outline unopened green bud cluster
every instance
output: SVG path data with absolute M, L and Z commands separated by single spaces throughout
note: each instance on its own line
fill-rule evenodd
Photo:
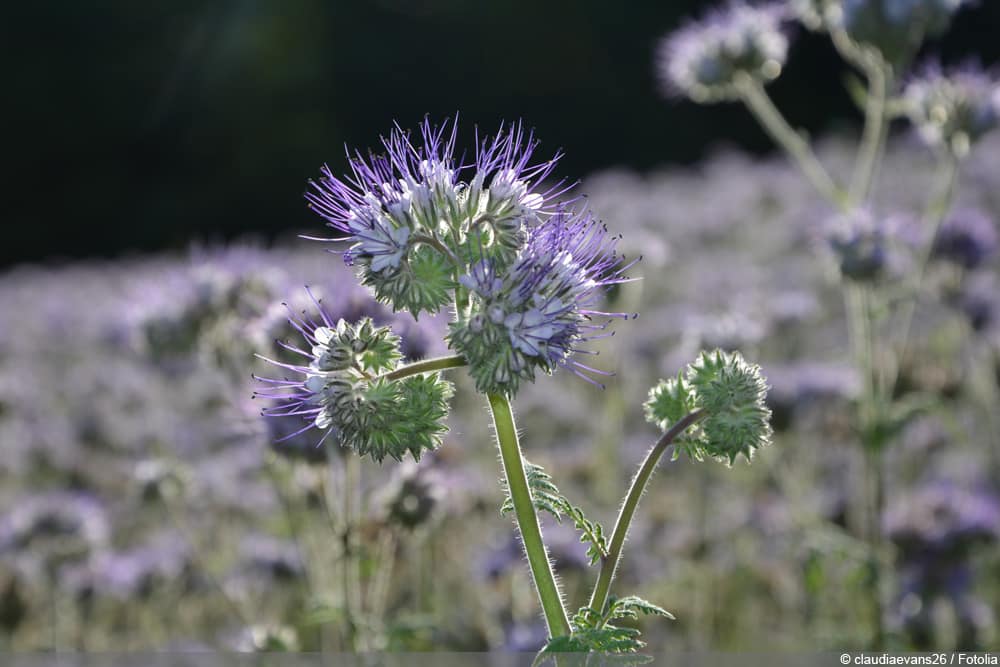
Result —
M 740 353 L 716 350 L 712 352 L 702 352 L 696 361 L 689 365 L 674 378 L 662 380 L 650 390 L 648 399 L 644 405 L 647 420 L 666 431 L 690 413 L 700 410 L 701 418 L 676 439 L 675 458 L 682 452 L 699 462 L 708 456 L 732 464 L 741 453 L 749 462 L 755 450 L 768 444 L 771 438 L 770 411 L 765 404 L 767 385 L 758 365 L 747 363 Z
M 395 369 L 401 357 L 398 337 L 387 327 L 375 327 L 371 320 L 367 318 L 355 324 L 339 320 L 335 328 L 321 327 L 315 331 L 316 344 L 312 351 L 314 360 L 305 386 L 312 394 L 311 402 L 323 408 L 316 417 L 316 426 L 322 429 L 335 428 L 341 444 L 381 462 L 387 456 L 400 460 L 408 453 L 418 460 L 424 451 L 437 448 L 446 429 L 442 422 L 448 413 L 448 402 L 453 392 L 452 385 L 435 374 L 411 376 L 394 382 L 383 375 Z

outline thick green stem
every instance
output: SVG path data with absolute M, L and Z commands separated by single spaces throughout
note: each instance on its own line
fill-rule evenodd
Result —
M 541 531 L 525 472 L 512 411 L 508 399 L 501 394 L 489 393 L 488 398 L 493 416 L 497 439 L 509 491 L 531 572 L 546 620 L 550 637 L 557 637 L 571 634 L 571 629 L 542 539 Z
M 467 365 L 465 358 L 460 355 L 453 355 L 428 359 L 406 365 L 383 375 L 383 378 L 389 380 L 398 380 L 413 375 L 426 373 L 461 367 Z
M 702 410 L 694 410 L 675 423 L 657 442 L 649 451 L 632 481 L 630 488 L 623 503 L 610 540 L 607 555 L 601 559 L 601 567 L 589 604 L 590 608 L 603 613 L 631 522 L 648 482 L 660 459 L 670 444 L 689 427 L 707 415 Z
M 848 197 L 842 188 L 838 186 L 814 153 L 809 143 L 798 131 L 791 127 L 758 81 L 747 79 L 740 86 L 741 98 L 771 138 L 797 163 L 807 178 L 822 196 L 839 209 L 844 210 L 848 209 Z

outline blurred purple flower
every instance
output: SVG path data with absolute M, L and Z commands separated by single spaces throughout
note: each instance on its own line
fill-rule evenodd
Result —
M 994 219 L 982 210 L 963 208 L 952 212 L 942 225 L 933 243 L 933 256 L 938 259 L 950 261 L 968 270 L 975 269 L 995 254 L 998 246 L 998 235 Z
M 688 25 L 666 37 L 660 44 L 657 54 L 657 69 L 663 87 L 669 93 L 686 95 L 699 103 L 739 98 L 743 78 L 766 82 L 778 78 L 786 59 L 789 42 L 781 25 L 787 14 L 783 3 L 753 5 L 734 0 L 726 8 L 713 11 L 700 21 Z

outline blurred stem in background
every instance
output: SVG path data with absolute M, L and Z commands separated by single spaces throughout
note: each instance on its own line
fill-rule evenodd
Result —
M 360 560 L 358 552 L 356 534 L 360 521 L 360 491 L 361 461 L 359 457 L 349 456 L 344 459 L 343 512 L 344 520 L 342 528 L 343 578 L 343 607 L 347 645 L 349 649 L 356 652 L 360 647 L 358 642 L 360 617 Z
M 761 83 L 749 77 L 741 79 L 739 87 L 741 99 L 769 135 L 796 163 L 813 186 L 829 201 L 839 209 L 844 210 L 848 208 L 848 195 L 833 179 L 815 154 L 810 144 L 801 131 L 794 129 L 787 121 L 773 102 Z
M 873 305 L 876 295 L 868 284 L 844 283 L 848 318 L 853 334 L 850 338 L 855 362 L 862 379 L 862 393 L 860 398 L 858 421 L 865 458 L 868 506 L 865 533 L 869 548 L 870 590 L 872 629 L 871 648 L 880 651 L 885 645 L 881 524 L 885 503 L 882 428 L 891 394 L 886 394 L 886 383 L 880 381 L 879 361 L 884 362 L 878 353 L 878 318 Z M 879 56 L 860 52 L 850 40 L 838 40 L 835 34 L 834 43 L 847 60 L 862 69 L 868 81 L 868 93 L 865 104 L 865 123 L 851 180 L 849 198 L 851 209 L 866 208 L 869 202 L 888 134 L 887 127 L 886 103 L 892 78 L 890 69 Z
M 944 157 L 939 169 L 939 183 L 937 193 L 927 205 L 922 220 L 923 229 L 927 230 L 927 238 L 923 240 L 925 244 L 918 258 L 918 263 L 903 306 L 898 335 L 900 341 L 897 359 L 889 376 L 888 386 L 890 391 L 894 390 L 898 381 L 900 366 L 908 351 L 913 320 L 923 287 L 934 244 L 942 223 L 951 207 L 955 197 L 958 174 L 958 160 L 951 156 Z
M 912 320 L 937 231 L 953 201 L 958 161 L 949 156 L 941 167 L 942 190 L 928 206 L 923 218 L 924 228 L 930 233 L 922 250 L 910 294 L 903 306 L 901 330 L 895 338 L 883 339 L 881 335 L 886 301 L 871 284 L 842 280 L 852 360 L 861 378 L 862 391 L 858 403 L 857 423 L 864 457 L 867 505 L 862 530 L 869 547 L 870 594 L 873 623 L 871 647 L 879 651 L 885 645 L 881 524 L 886 502 L 886 493 L 883 469 L 884 448 L 890 436 L 887 431 L 900 365 L 906 354 Z M 771 137 L 792 158 L 815 188 L 837 209 L 849 215 L 869 205 L 888 137 L 889 100 L 894 84 L 893 69 L 878 52 L 856 44 L 843 30 L 833 29 L 831 35 L 835 46 L 845 60 L 862 72 L 868 83 L 864 107 L 865 122 L 851 178 L 849 191 L 845 193 L 817 158 L 807 139 L 787 122 L 770 98 L 761 83 L 748 76 L 738 84 L 741 99 Z M 890 352 L 894 340 L 900 341 L 895 353 Z

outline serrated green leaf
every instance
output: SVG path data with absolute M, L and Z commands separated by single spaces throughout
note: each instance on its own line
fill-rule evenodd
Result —
M 561 523 L 564 515 L 569 517 L 581 535 L 580 541 L 589 545 L 587 555 L 592 566 L 607 554 L 607 539 L 602 525 L 587 518 L 582 509 L 574 505 L 562 494 L 542 467 L 525 460 L 524 463 L 526 475 L 533 502 L 537 510 L 547 512 Z M 506 485 L 506 480 L 501 480 L 506 495 L 499 511 L 504 515 L 514 510 L 513 502 Z
M 539 655 L 554 653 L 591 652 L 604 653 L 633 653 L 644 647 L 645 643 L 639 639 L 640 633 L 637 629 L 609 625 L 599 628 L 588 627 L 576 629 L 572 635 L 561 636 L 551 639 L 541 651 Z
M 637 618 L 639 614 L 661 616 L 675 621 L 675 617 L 670 612 L 659 606 L 645 600 L 637 596 L 632 595 L 621 598 L 611 598 L 609 605 L 609 612 L 608 617 L 613 619 L 618 618 Z

